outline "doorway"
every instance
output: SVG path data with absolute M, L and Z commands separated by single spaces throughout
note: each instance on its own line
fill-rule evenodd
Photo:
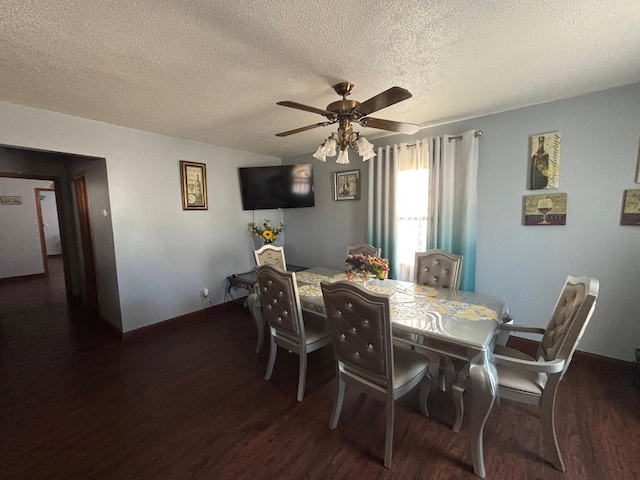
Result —
M 0 176 L 49 180 L 48 184 L 38 185 L 44 188 L 50 185 L 53 178 L 59 219 L 60 239 L 62 250 L 62 263 L 68 303 L 81 302 L 97 313 L 100 320 L 107 322 L 120 332 L 122 328 L 113 232 L 111 221 L 109 190 L 106 166 L 106 159 L 102 158 L 0 145 Z M 41 265 L 40 238 L 36 227 L 35 235 L 38 249 L 32 253 Z M 28 195 L 35 211 L 34 192 L 32 187 Z M 49 267 L 49 274 L 53 275 L 53 265 L 57 259 L 52 258 Z M 43 220 L 46 224 L 46 216 L 43 211 Z M 48 196 L 52 192 L 43 192 Z M 2 246 L 0 237 L 0 252 Z
M 62 197 L 55 192 L 60 191 L 61 183 L 58 177 L 30 174 L 0 173 L 0 183 L 3 192 L 9 192 L 15 195 L 15 206 L 0 210 L 0 222 L 3 226 L 0 236 L 0 249 L 3 253 L 0 263 L 1 304 L 5 307 L 22 305 L 26 307 L 43 306 L 49 301 L 57 304 L 61 301 L 67 304 L 71 293 L 71 280 L 66 267 L 68 260 L 65 238 L 61 235 L 64 223 Z M 52 269 L 47 251 L 46 238 L 49 237 L 51 259 L 55 261 Z M 25 295 L 24 286 L 28 284 L 33 287 L 30 295 Z

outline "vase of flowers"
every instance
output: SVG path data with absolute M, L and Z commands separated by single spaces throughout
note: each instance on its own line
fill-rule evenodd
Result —
M 261 227 L 252 222 L 248 226 L 249 231 L 256 237 L 261 240 L 264 245 L 271 244 L 275 243 L 277 240 L 277 236 L 284 230 L 284 226 L 281 222 L 278 226 L 273 226 L 268 219 L 265 219 Z
M 384 258 L 360 254 L 354 254 L 347 257 L 345 263 L 345 272 L 348 280 L 352 280 L 354 277 L 363 279 L 363 282 L 366 287 L 371 279 L 372 278 L 383 280 L 388 277 L 389 269 L 388 260 Z

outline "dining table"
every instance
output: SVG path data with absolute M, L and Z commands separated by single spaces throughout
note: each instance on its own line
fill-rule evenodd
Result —
M 365 285 L 372 292 L 388 295 L 394 341 L 406 344 L 417 351 L 428 350 L 466 361 L 465 373 L 471 381 L 472 408 L 470 413 L 473 472 L 482 479 L 486 474 L 483 450 L 483 432 L 486 421 L 498 394 L 496 369 L 492 357 L 493 346 L 498 341 L 499 325 L 510 320 L 506 298 L 486 294 L 418 285 L 410 282 L 388 279 L 371 279 Z M 314 267 L 295 273 L 302 310 L 326 316 L 320 283 L 347 280 L 346 272 L 322 267 Z M 258 292 L 254 290 L 247 300 L 247 305 L 251 310 L 257 325 L 262 322 Z M 363 283 L 363 279 L 356 276 L 350 280 Z

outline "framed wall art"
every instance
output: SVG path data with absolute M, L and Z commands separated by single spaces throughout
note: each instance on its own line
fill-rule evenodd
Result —
M 350 170 L 352 171 L 334 172 L 334 200 L 360 200 L 360 170 Z
M 204 210 L 208 209 L 207 202 L 206 164 L 199 163 L 184 161 L 180 161 L 181 183 L 183 210 Z
M 640 190 L 626 190 L 624 194 L 622 215 L 621 218 L 621 225 L 640 226 Z
M 545 194 L 543 195 L 535 195 L 525 196 L 523 200 L 524 218 L 524 226 L 543 225 L 566 225 L 567 201 L 567 194 Z
M 529 184 L 529 190 L 552 189 L 559 188 L 560 160 L 561 132 L 554 132 L 550 133 L 534 135 L 531 138 L 531 158 Z

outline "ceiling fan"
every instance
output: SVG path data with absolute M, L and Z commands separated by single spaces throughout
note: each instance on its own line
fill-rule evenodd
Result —
M 326 162 L 326 156 L 333 156 L 338 152 L 337 163 L 349 163 L 346 149 L 350 148 L 359 153 L 365 161 L 374 156 L 373 145 L 358 133 L 353 131 L 352 124 L 356 123 L 362 126 L 408 134 L 414 134 L 422 127 L 418 125 L 370 117 L 368 115 L 382 109 L 408 99 L 413 95 L 408 90 L 395 86 L 361 103 L 354 100 L 347 100 L 347 96 L 353 92 L 354 84 L 347 82 L 341 82 L 332 87 L 343 99 L 330 103 L 325 110 L 290 101 L 276 102 L 280 105 L 319 114 L 326 117 L 327 121 L 276 134 L 279 138 L 302 132 L 315 128 L 338 123 L 338 131 L 331 136 L 319 147 L 313 157 Z

